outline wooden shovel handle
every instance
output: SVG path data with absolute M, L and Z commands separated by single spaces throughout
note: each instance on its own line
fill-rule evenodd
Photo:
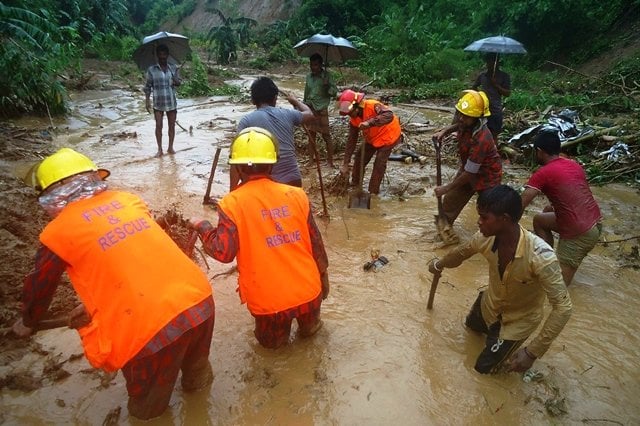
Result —
M 436 272 L 433 277 L 432 284 L 431 284 L 429 296 L 427 304 L 427 309 L 432 309 L 433 305 L 434 298 L 441 274 L 440 272 Z
M 213 180 L 216 169 L 221 151 L 222 148 L 218 147 L 217 146 L 209 177 L 206 190 L 204 197 L 203 204 L 207 204 L 209 202 L 209 198 Z

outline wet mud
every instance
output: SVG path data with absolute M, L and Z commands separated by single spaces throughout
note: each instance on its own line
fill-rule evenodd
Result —
M 330 259 L 331 294 L 322 307 L 324 326 L 313 338 L 301 339 L 293 329 L 290 344 L 276 351 L 264 350 L 254 341 L 252 317 L 238 300 L 236 264 L 224 265 L 201 255 L 196 242 L 194 259 L 210 278 L 216 301 L 216 323 L 211 355 L 215 378 L 211 388 L 188 395 L 177 386 L 166 413 L 151 424 L 480 424 L 635 424 L 640 417 L 637 318 L 640 278 L 638 248 L 640 195 L 635 187 L 620 185 L 593 188 L 604 214 L 604 238 L 582 264 L 569 290 L 574 304 L 573 317 L 545 356 L 534 364 L 537 373 L 526 381 L 521 373 L 481 377 L 472 369 L 484 339 L 463 327 L 464 316 L 488 279 L 484 260 L 477 256 L 442 275 L 432 310 L 425 309 L 432 277 L 425 264 L 446 251 L 436 239 L 435 155 L 426 126 L 441 126 L 451 121 L 449 114 L 405 107 L 396 109 L 402 120 L 420 124 L 406 127 L 410 147 L 428 160 L 423 163 L 390 162 L 380 196 L 373 196 L 371 209 L 349 209 L 344 182 L 335 183 L 338 171 L 326 165 L 322 140 L 318 142 L 329 215 L 316 218 Z M 21 180 L 33 163 L 64 145 L 80 150 L 111 171 L 110 186 L 140 194 L 156 217 L 167 217 L 167 230 L 183 249 L 190 250 L 186 218 L 218 219 L 213 205 L 202 203 L 216 147 L 224 148 L 212 182 L 211 198 L 220 198 L 228 191 L 228 147 L 237 121 L 254 107 L 222 97 L 180 100 L 175 154 L 155 158 L 154 119 L 144 112 L 143 94 L 112 87 L 108 90 L 72 93 L 72 113 L 66 119 L 44 120 L 25 119 L 2 125 L 0 143 L 1 236 L 0 327 L 9 327 L 18 315 L 23 277 L 31 270 L 40 230 L 48 222 L 33 193 Z M 76 331 L 62 328 L 39 332 L 30 340 L 3 337 L 0 346 L 0 423 L 15 424 L 140 424 L 128 416 L 123 375 L 107 376 L 87 364 Z M 304 184 L 316 213 L 323 211 L 315 162 L 308 157 L 304 132 L 295 133 Z M 65 277 L 54 297 L 50 314 L 57 317 L 76 306 L 77 300 Z M 477 216 L 472 201 L 463 212 L 454 229 L 464 239 L 475 233 Z M 339 165 L 346 140 L 347 122 L 336 116 L 331 118 Z M 518 187 L 525 182 L 530 170 L 507 164 L 504 182 Z M 275 75 L 279 85 L 302 96 L 302 75 Z M 445 146 L 443 181 L 451 179 L 455 169 L 455 147 Z M 533 213 L 543 208 L 545 201 L 536 199 L 521 223 L 530 230 Z M 389 261 L 376 268 L 364 269 L 373 252 Z M 249 75 L 236 83 L 246 88 L 253 78 Z

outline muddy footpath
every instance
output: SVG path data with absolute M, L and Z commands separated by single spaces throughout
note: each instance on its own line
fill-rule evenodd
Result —
M 393 108 L 400 116 L 412 148 L 427 158 L 422 162 L 390 162 L 380 196 L 373 196 L 371 209 L 347 209 L 348 198 L 336 183 L 336 171 L 322 162 L 321 169 L 328 216 L 324 211 L 316 165 L 308 158 L 303 131 L 296 134 L 304 186 L 310 196 L 330 259 L 331 295 L 322 305 L 323 329 L 311 339 L 292 338 L 290 345 L 272 352 L 259 347 L 252 335 L 253 320 L 236 294 L 237 272 L 233 264 L 225 265 L 205 257 L 198 242 L 192 256 L 210 278 L 216 302 L 216 320 L 211 355 L 215 378 L 210 389 L 186 395 L 177 384 L 167 412 L 151 424 L 278 425 L 436 425 L 553 424 L 632 425 L 640 423 L 640 372 L 638 327 L 640 264 L 638 244 L 640 193 L 635 185 L 615 184 L 592 188 L 605 217 L 603 239 L 580 267 L 570 290 L 574 306 L 573 316 L 547 354 L 533 365 L 537 373 L 528 383 L 517 373 L 481 377 L 472 369 L 484 339 L 463 327 L 464 316 L 487 280 L 485 261 L 478 256 L 443 274 L 432 311 L 425 308 L 432 276 L 425 267 L 429 260 L 446 252 L 435 238 L 435 160 L 429 137 L 434 128 L 450 122 L 450 113 L 404 106 Z M 23 178 L 33 163 L 65 145 L 77 149 L 111 171 L 110 186 L 139 194 L 155 213 L 217 220 L 214 208 L 203 201 L 216 148 L 223 148 L 211 185 L 211 198 L 221 198 L 228 190 L 228 147 L 238 119 L 253 109 L 247 98 L 217 97 L 179 100 L 176 154 L 155 158 L 154 122 L 144 109 L 143 92 L 114 85 L 108 75 L 95 76 L 93 89 L 71 93 L 71 110 L 66 118 L 25 118 L 0 124 L 0 328 L 8 328 L 19 314 L 22 280 L 32 267 L 39 233 L 48 220 Z M 66 328 L 42 331 L 26 341 L 4 335 L 0 342 L 0 424 L 140 424 L 127 414 L 125 380 L 94 369 L 85 360 L 77 333 Z M 65 276 L 53 299 L 49 317 L 61 317 L 79 303 Z M 478 228 L 472 202 L 463 212 L 455 230 L 466 239 Z M 304 75 L 272 74 L 280 87 L 302 96 Z M 521 186 L 531 171 L 515 164 L 507 164 L 504 183 Z M 348 124 L 334 113 L 331 122 L 341 160 Z M 390 261 L 377 271 L 362 269 L 376 249 Z M 454 147 L 446 147 L 444 181 L 451 179 L 455 165 Z M 532 230 L 531 218 L 545 203 L 538 199 L 525 214 L 522 224 Z M 245 94 L 255 75 L 247 74 L 229 83 L 241 85 Z

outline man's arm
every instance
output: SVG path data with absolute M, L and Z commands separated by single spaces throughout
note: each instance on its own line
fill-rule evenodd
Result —
M 441 259 L 435 258 L 429 263 L 428 268 L 431 273 L 441 272 L 445 268 L 455 268 L 459 266 L 467 259 L 479 252 L 480 243 L 482 239 L 486 240 L 486 237 L 482 236 L 478 231 L 470 240 L 465 243 L 460 245 L 446 254 Z
M 491 77 L 490 81 L 492 85 L 493 85 L 500 95 L 506 97 L 510 96 L 511 91 L 510 88 L 510 79 L 509 74 L 503 73 L 504 78 L 502 82 L 499 82 L 495 75 Z
M 432 135 L 432 139 L 438 143 L 442 143 L 443 139 L 450 134 L 456 131 L 457 131 L 459 126 L 457 122 L 455 123 L 450 125 L 438 131 Z
M 531 187 L 527 186 L 521 196 L 522 201 L 522 205 L 523 211 L 530 203 L 540 192 L 538 189 Z
M 322 294 L 324 300 L 329 295 L 330 287 L 327 270 L 328 266 L 328 259 L 321 235 L 312 214 L 311 205 L 309 207 L 309 212 L 307 220 L 311 243 L 313 257 L 320 273 L 322 285 Z
M 172 82 L 173 86 L 177 87 L 181 85 L 182 79 L 181 79 L 179 71 L 180 71 L 180 68 L 176 66 L 174 66 L 175 71 L 172 74 Z
M 145 94 L 145 105 L 147 112 L 151 113 L 150 108 L 150 98 L 151 92 L 153 88 L 153 78 L 152 74 L 150 70 L 148 70 L 147 69 L 145 87 L 144 85 L 143 91 Z
M 198 232 L 204 247 L 206 254 L 223 263 L 230 263 L 236 256 L 239 248 L 239 244 L 237 228 L 234 222 L 218 207 L 219 221 L 216 229 L 210 222 L 206 220 L 192 220 L 193 227 Z
M 538 277 L 539 282 L 542 286 L 551 305 L 552 309 L 538 335 L 525 347 L 521 348 L 513 354 L 509 361 L 509 370 L 521 372 L 525 371 L 531 367 L 536 359 L 542 356 L 548 349 L 552 343 L 562 330 L 570 318 L 572 310 L 572 303 L 561 273 L 561 269 L 557 260 L 555 260 L 541 267 L 535 272 Z M 551 256 L 556 257 L 550 247 L 547 252 L 540 253 L 541 256 Z
M 355 150 L 358 138 L 359 133 L 359 129 L 353 125 L 349 124 L 349 132 L 347 142 L 346 142 L 344 155 L 343 164 L 340 170 L 341 174 L 347 174 L 349 170 L 349 166 L 353 153 Z M 363 139 L 363 143 L 367 143 Z
M 376 103 L 374 106 L 374 110 L 376 113 L 376 115 L 365 121 L 360 124 L 360 128 L 379 127 L 391 123 L 394 117 L 393 111 L 383 104 L 381 103 Z
M 67 264 L 58 256 L 46 246 L 41 245 L 36 254 L 35 261 L 34 270 L 25 277 L 22 294 L 22 316 L 13 324 L 13 329 L 16 334 L 25 337 L 31 334 L 37 324 L 47 312 L 62 275 L 66 268 Z
M 554 261 L 541 269 L 538 273 L 539 280 L 544 290 L 551 305 L 552 309 L 543 326 L 539 334 L 531 341 L 527 347 L 528 351 L 537 358 L 542 356 L 546 352 L 553 341 L 560 333 L 571 316 L 572 308 L 572 303 L 566 286 L 563 279 L 560 266 L 558 262 Z
M 436 197 L 440 197 L 451 191 L 468 183 L 471 183 L 475 178 L 475 174 L 470 172 L 463 170 L 455 176 L 454 180 L 447 184 L 440 186 L 435 186 L 434 191 Z
M 311 122 L 317 120 L 313 112 L 309 106 L 299 100 L 291 94 L 286 94 L 286 99 L 294 108 L 302 113 L 302 124 L 307 124 Z
M 335 82 L 329 71 L 325 70 L 324 72 L 326 76 L 327 84 L 327 93 L 330 97 L 331 99 L 335 101 L 338 92 L 336 83 Z

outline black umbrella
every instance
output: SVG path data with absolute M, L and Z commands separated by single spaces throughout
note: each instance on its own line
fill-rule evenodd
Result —
M 169 55 L 168 62 L 174 64 L 179 64 L 186 59 L 191 50 L 189 44 L 189 39 L 182 35 L 163 31 L 143 38 L 141 47 L 140 45 L 133 54 L 133 59 L 141 70 L 146 71 L 151 66 L 157 63 L 156 46 L 163 44 L 167 46 L 169 50 Z
M 492 36 L 475 41 L 463 49 L 465 51 L 469 51 L 504 54 L 526 54 L 527 52 L 522 43 L 519 42 L 511 38 L 503 36 Z
M 328 34 L 316 34 L 308 38 L 299 42 L 293 47 L 299 55 L 309 57 L 316 53 L 321 55 L 325 63 L 329 62 L 342 63 L 349 59 L 353 59 L 358 57 L 358 52 L 355 46 L 348 40 L 344 38 L 335 36 Z

